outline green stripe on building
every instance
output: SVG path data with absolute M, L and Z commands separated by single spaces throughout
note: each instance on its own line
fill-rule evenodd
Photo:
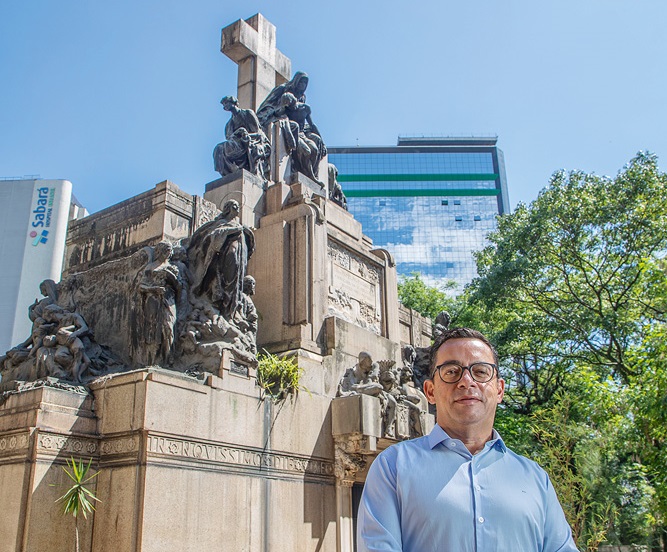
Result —
M 344 188 L 344 192 L 347 197 L 407 197 L 430 196 L 498 196 L 501 190 L 495 189 L 385 189 L 345 190 Z
M 485 174 L 354 174 L 338 175 L 338 182 L 390 182 L 419 181 L 490 181 L 498 179 L 500 175 L 487 173 Z

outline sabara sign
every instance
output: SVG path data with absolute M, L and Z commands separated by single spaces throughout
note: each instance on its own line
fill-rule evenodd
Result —
M 35 207 L 32 212 L 32 215 L 30 236 L 33 240 L 32 245 L 37 247 L 40 243 L 44 244 L 48 242 L 49 229 L 51 225 L 51 220 L 55 195 L 55 188 L 41 187 L 37 189 L 38 194 Z

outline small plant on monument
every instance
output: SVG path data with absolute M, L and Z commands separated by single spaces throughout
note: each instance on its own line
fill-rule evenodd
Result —
M 86 465 L 82 459 L 76 460 L 71 457 L 67 462 L 67 467 L 63 466 L 62 468 L 65 473 L 72 482 L 72 484 L 67 490 L 64 495 L 57 499 L 55 503 L 63 502 L 64 506 L 63 511 L 64 516 L 70 514 L 74 516 L 75 520 L 75 551 L 79 552 L 80 548 L 79 537 L 79 513 L 86 519 L 88 514 L 95 510 L 94 503 L 100 501 L 95 495 L 86 485 L 94 479 L 99 473 L 98 472 L 88 476 L 92 462 L 91 458 Z
M 284 400 L 288 395 L 295 396 L 301 388 L 308 390 L 300 384 L 300 380 L 303 373 L 303 369 L 299 367 L 294 357 L 281 357 L 272 354 L 264 350 L 258 357 L 258 383 L 270 397 L 278 401 Z

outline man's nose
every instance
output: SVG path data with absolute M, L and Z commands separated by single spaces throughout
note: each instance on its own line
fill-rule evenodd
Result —
M 459 386 L 468 387 L 477 383 L 472 377 L 470 367 L 466 367 L 463 369 L 463 373 L 458 383 Z

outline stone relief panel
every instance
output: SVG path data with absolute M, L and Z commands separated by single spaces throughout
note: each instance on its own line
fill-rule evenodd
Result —
M 21 453 L 27 452 L 30 444 L 30 434 L 26 432 L 19 433 L 11 434 L 0 437 L 0 457 L 11 456 Z
M 413 385 L 414 348 L 407 346 L 403 352 L 403 366 L 397 368 L 395 360 L 374 361 L 367 352 L 360 352 L 356 366 L 346 370 L 338 385 L 337 397 L 345 397 L 362 394 L 377 398 L 380 402 L 381 430 L 381 437 L 399 440 L 414 438 L 424 435 L 426 427 L 425 420 L 428 404 L 422 392 Z
M 37 447 L 38 451 L 59 454 L 63 453 L 69 455 L 95 455 L 98 451 L 98 445 L 97 440 L 49 433 L 40 433 L 38 436 Z
M 337 316 L 380 335 L 382 326 L 382 298 L 380 280 L 380 269 L 369 261 L 334 241 L 329 239 L 328 246 L 328 256 L 330 264 L 330 276 L 328 302 L 328 314 Z

